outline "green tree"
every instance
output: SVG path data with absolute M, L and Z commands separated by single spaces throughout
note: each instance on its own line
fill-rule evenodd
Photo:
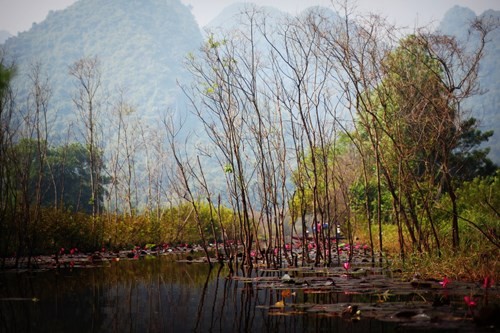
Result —
M 500 170 L 498 170 L 492 175 L 481 177 L 476 177 L 472 180 L 463 182 L 457 190 L 459 213 L 458 217 L 463 231 L 463 238 L 465 249 L 485 254 L 489 252 L 489 245 L 493 246 L 491 253 L 495 253 L 494 248 L 500 249 L 500 209 L 500 196 L 497 195 L 500 190 Z M 451 204 L 448 197 L 443 197 L 439 203 L 439 209 L 435 215 L 449 215 L 451 212 Z
M 88 150 L 83 144 L 77 143 L 71 143 L 50 149 L 48 156 L 48 163 L 51 167 L 51 178 L 44 184 L 46 189 L 43 202 L 45 206 L 57 206 L 74 211 L 84 212 L 90 214 L 92 213 L 93 196 L 92 189 L 90 182 L 90 173 L 91 173 Z M 103 204 L 105 191 L 104 188 L 106 181 L 100 183 L 96 199 L 101 207 Z M 99 179 L 106 179 L 101 173 Z M 98 157 L 102 159 L 102 155 Z
M 41 187 L 42 196 L 41 201 L 42 206 L 47 207 L 57 207 L 67 210 L 77 212 L 92 213 L 92 189 L 89 181 L 90 167 L 88 152 L 87 148 L 83 144 L 77 143 L 71 143 L 65 145 L 49 148 L 47 152 L 46 162 L 42 166 L 47 177 L 44 177 Z M 23 139 L 13 147 L 18 161 L 23 161 L 22 164 L 29 166 L 27 182 L 27 192 L 34 194 L 37 183 L 38 171 L 40 167 L 40 161 L 36 155 L 37 145 L 36 140 L 27 139 Z M 103 203 L 103 199 L 105 192 L 104 188 L 101 184 L 97 197 L 101 206 Z M 22 179 L 15 179 L 15 183 L 20 184 L 24 182 Z M 107 179 L 102 174 L 101 179 Z M 19 173 L 16 177 L 22 177 Z
M 474 93 L 475 76 L 471 74 L 476 71 L 480 56 L 469 58 L 469 62 L 460 63 L 461 69 L 457 70 L 445 55 L 450 54 L 464 58 L 461 50 L 447 39 L 441 36 L 412 35 L 400 41 L 399 46 L 382 61 L 383 76 L 380 84 L 368 93 L 370 102 L 364 113 L 371 119 L 366 138 L 376 135 L 377 148 L 383 146 L 383 150 L 374 149 L 378 156 L 374 158 L 381 163 L 381 169 L 385 182 L 384 188 L 390 191 L 393 199 L 395 216 L 400 216 L 405 225 L 413 245 L 419 250 L 431 250 L 427 235 L 432 234 L 438 251 L 440 242 L 432 212 L 436 197 L 447 193 L 452 204 L 451 224 L 453 247 L 459 247 L 459 227 L 457 217 L 457 197 L 455 191 L 463 180 L 470 180 L 477 176 L 491 174 L 496 168 L 487 157 L 488 150 L 477 148 L 490 137 L 491 133 L 482 133 L 478 130 L 475 119 L 464 119 L 464 114 L 460 107 L 461 100 Z M 457 82 L 450 80 L 450 76 L 455 76 L 462 75 L 461 88 L 455 86 Z M 447 51 L 437 50 L 440 46 Z M 481 46 L 475 52 L 481 53 Z M 399 231 L 402 236 L 402 224 Z
M 494 175 L 498 167 L 491 160 L 488 156 L 490 149 L 489 147 L 483 148 L 480 146 L 491 138 L 493 131 L 482 132 L 478 128 L 477 120 L 474 118 L 469 118 L 460 124 L 460 135 L 456 146 L 453 150 L 451 158 L 452 172 L 455 179 L 460 183 L 473 180 L 477 177 L 482 177 Z

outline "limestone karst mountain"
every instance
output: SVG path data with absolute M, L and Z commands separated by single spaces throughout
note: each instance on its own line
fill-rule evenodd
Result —
M 494 130 L 494 135 L 486 145 L 491 147 L 490 157 L 496 164 L 500 164 L 500 56 L 500 27 L 489 34 L 488 40 L 480 67 L 479 74 L 480 94 L 474 96 L 465 102 L 465 107 L 480 123 L 480 129 L 483 131 Z M 469 35 L 469 29 L 470 23 L 477 18 L 486 18 L 494 22 L 500 22 L 500 11 L 489 10 L 477 16 L 472 10 L 463 7 L 455 6 L 448 11 L 442 20 L 438 28 L 442 32 L 449 35 L 455 36 L 458 40 L 465 41 L 470 37 L 470 45 L 474 45 L 474 39 L 478 37 L 474 35 Z
M 18 97 L 27 96 L 26 87 L 29 83 L 28 76 L 33 64 L 40 63 L 42 70 L 42 74 L 47 76 L 52 92 L 50 107 L 57 115 L 56 126 L 63 127 L 74 120 L 75 112 L 72 100 L 75 90 L 74 78 L 69 75 L 69 67 L 77 60 L 88 57 L 97 57 L 100 63 L 102 82 L 102 96 L 106 96 L 104 103 L 110 104 L 109 96 L 116 96 L 121 90 L 127 102 L 135 107 L 142 118 L 150 118 L 154 121 L 157 113 L 176 106 L 181 95 L 177 82 L 189 76 L 182 64 L 186 55 L 198 49 L 202 40 L 200 30 L 189 8 L 182 4 L 180 0 L 146 0 L 142 1 L 100 0 L 79 0 L 64 10 L 50 12 L 43 22 L 33 25 L 31 29 L 7 40 L 3 46 L 6 58 L 15 63 L 18 69 L 15 84 L 19 91 Z

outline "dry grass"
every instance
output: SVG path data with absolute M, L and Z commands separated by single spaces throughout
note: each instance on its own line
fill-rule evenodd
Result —
M 443 242 L 442 247 L 442 251 L 440 256 L 435 253 L 421 253 L 408 247 L 405 249 L 406 253 L 404 260 L 400 255 L 400 249 L 397 234 L 397 227 L 394 225 L 383 225 L 383 244 L 384 254 L 388 257 L 393 269 L 402 269 L 404 278 L 410 279 L 416 274 L 425 279 L 441 279 L 445 276 L 453 280 L 476 282 L 482 281 L 487 275 L 495 281 L 499 281 L 500 277 L 500 250 L 492 245 L 483 243 L 478 240 L 476 244 L 481 243 L 481 246 L 472 246 L 456 251 L 451 249 L 451 244 Z M 368 231 L 365 227 L 365 230 L 357 230 L 356 235 L 361 242 L 368 243 L 369 237 Z M 375 250 L 378 251 L 378 229 L 374 226 L 372 230 Z
M 409 279 L 417 274 L 424 279 L 441 279 L 445 276 L 453 280 L 467 281 L 472 282 L 479 282 L 488 276 L 497 282 L 500 277 L 500 269 L 499 250 L 490 249 L 492 251 L 480 253 L 467 251 L 448 251 L 439 256 L 422 253 L 415 253 L 410 255 L 404 260 L 398 256 L 393 256 L 392 265 L 395 269 L 399 268 L 403 271 L 403 275 Z

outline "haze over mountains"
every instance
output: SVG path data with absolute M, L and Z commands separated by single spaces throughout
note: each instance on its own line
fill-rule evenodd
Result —
M 481 93 L 472 97 L 466 101 L 464 106 L 480 123 L 481 131 L 494 130 L 494 134 L 487 145 L 491 147 L 490 157 L 496 164 L 500 164 L 500 56 L 500 28 L 490 33 L 488 37 L 489 41 L 486 47 L 479 71 L 479 80 Z M 438 27 L 439 30 L 445 34 L 455 36 L 459 40 L 465 41 L 469 36 L 469 24 L 476 18 L 476 14 L 472 10 L 463 7 L 455 6 L 448 11 Z M 500 20 L 500 11 L 488 10 L 479 16 L 490 16 L 497 20 Z
M 12 36 L 9 32 L 4 30 L 0 30 L 0 44 L 4 43 L 8 38 L 12 37 Z
M 53 92 L 50 106 L 58 112 L 58 126 L 64 125 L 74 120 L 72 97 L 74 93 L 74 79 L 69 74 L 69 67 L 76 61 L 85 57 L 98 57 L 102 73 L 103 86 L 105 94 L 116 95 L 118 91 L 122 91 L 128 102 L 136 107 L 142 117 L 154 117 L 157 111 L 175 106 L 181 96 L 176 81 L 188 76 L 183 66 L 183 60 L 189 52 L 197 49 L 202 41 L 201 33 L 189 9 L 177 0 L 119 1 L 86 0 L 77 2 L 64 10 L 50 13 L 44 21 L 39 24 L 34 24 L 30 30 L 7 40 L 4 45 L 7 56 L 15 62 L 18 68 L 16 87 L 21 89 L 20 94 L 26 94 L 24 90 L 31 65 L 40 62 L 48 75 Z
M 20 96 L 26 95 L 27 76 L 33 63 L 40 62 L 48 76 L 53 91 L 50 106 L 57 114 L 56 127 L 63 128 L 76 119 L 72 99 L 74 91 L 73 79 L 68 73 L 68 67 L 80 58 L 98 56 L 102 66 L 103 90 L 110 96 L 122 91 L 128 102 L 134 106 L 141 117 L 156 122 L 160 120 L 162 113 L 169 109 L 186 114 L 183 95 L 177 82 L 189 80 L 189 74 L 183 65 L 186 55 L 199 49 L 203 39 L 203 34 L 189 9 L 178 0 L 146 0 L 142 1 L 98 0 L 81 0 L 64 10 L 50 13 L 44 21 L 33 26 L 30 30 L 9 38 L 0 32 L 0 44 L 5 37 L 3 48 L 7 58 L 15 62 L 19 70 L 15 83 Z M 500 31 L 495 31 L 491 36 L 480 71 L 480 83 L 486 94 L 472 98 L 466 106 L 482 124 L 481 130 L 494 129 L 495 135 L 490 143 L 492 148 L 491 159 L 500 164 L 500 65 L 498 57 L 500 53 Z M 465 39 L 469 21 L 475 17 L 475 13 L 467 8 L 453 7 L 444 17 L 439 29 L 445 33 Z M 210 27 L 228 24 L 232 21 L 232 15 L 241 8 L 233 5 L 211 22 Z M 481 15 L 492 15 L 500 19 L 500 11 L 488 11 Z M 268 9 L 275 15 L 279 15 L 278 9 Z

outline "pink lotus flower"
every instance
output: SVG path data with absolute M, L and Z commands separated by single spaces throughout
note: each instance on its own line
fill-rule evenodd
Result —
M 349 262 L 345 262 L 344 264 L 343 262 L 343 266 L 346 271 L 349 271 L 350 267 L 350 263 Z
M 447 286 L 451 281 L 451 280 L 447 278 L 447 277 L 446 275 L 443 279 L 443 281 L 439 282 L 442 286 L 444 288 L 448 287 Z
M 477 305 L 477 301 L 471 296 L 464 296 L 464 300 L 466 304 L 469 308 L 475 307 Z

